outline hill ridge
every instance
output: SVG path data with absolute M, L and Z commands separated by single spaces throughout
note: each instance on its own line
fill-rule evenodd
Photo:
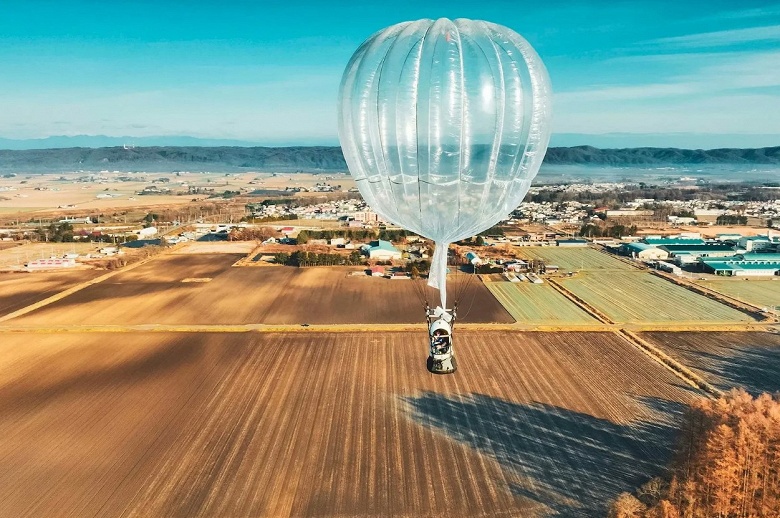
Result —
M 22 150 L 0 150 L 0 171 L 27 172 L 92 171 L 109 170 L 132 171 L 237 171 L 249 169 L 283 171 L 346 171 L 347 167 L 340 146 L 243 147 L 235 146 L 206 147 L 192 146 L 155 146 L 130 148 L 116 146 L 99 148 L 65 148 Z M 647 147 L 612 149 L 601 149 L 590 146 L 550 147 L 545 157 L 545 164 L 566 165 L 622 166 L 653 166 L 709 164 L 756 164 L 771 165 L 780 164 L 780 146 L 748 149 L 726 148 L 705 150 L 699 149 L 657 148 Z

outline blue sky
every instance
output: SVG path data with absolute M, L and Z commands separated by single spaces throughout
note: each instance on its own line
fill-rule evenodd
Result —
M 461 1 L 329 2 L 189 1 L 2 0 L 0 23 L 0 137 L 19 139 L 62 135 L 95 134 L 122 136 L 180 135 L 247 140 L 269 144 L 336 143 L 336 95 L 343 68 L 361 41 L 385 26 L 407 20 L 442 17 L 483 19 L 506 25 L 523 35 L 537 50 L 549 70 L 555 94 L 553 131 L 559 134 L 688 134 L 733 135 L 736 145 L 766 145 L 766 138 L 780 141 L 780 3 L 741 1 L 595 1 L 591 2 Z M 628 137 L 629 145 L 642 145 L 642 137 Z

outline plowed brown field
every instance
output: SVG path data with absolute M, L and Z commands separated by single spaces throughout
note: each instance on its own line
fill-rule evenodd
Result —
M 183 254 L 163 256 L 130 271 L 124 272 L 13 321 L 21 325 L 65 325 L 78 324 L 101 325 L 156 324 L 331 324 L 418 323 L 424 320 L 424 313 L 414 285 L 423 281 L 397 280 L 348 275 L 361 268 L 331 267 L 309 268 L 280 267 L 250 268 L 230 268 L 242 256 L 233 254 Z M 511 323 L 515 321 L 477 278 L 468 284 L 462 297 L 459 318 L 463 322 L 486 323 L 490 322 Z M 450 300 L 454 299 L 457 283 L 451 282 Z M 429 301 L 435 304 L 434 292 L 429 290 Z M 182 282 L 192 279 L 209 282 Z
M 682 404 L 696 396 L 664 369 L 613 334 L 462 332 L 457 336 L 458 373 L 435 377 L 425 371 L 425 338 L 417 333 L 121 333 L 5 334 L 0 347 L 0 516 L 14 516 L 473 516 L 603 516 L 605 503 L 618 492 L 636 487 L 659 470 L 668 458 L 672 421 Z
M 97 270 L 80 270 L 66 272 L 0 273 L 0 317 L 37 302 L 71 287 L 81 282 L 87 281 L 105 273 Z
M 642 336 L 685 364 L 718 388 L 725 390 L 735 387 L 741 387 L 753 393 L 780 391 L 780 335 L 764 332 L 652 332 L 642 334 Z

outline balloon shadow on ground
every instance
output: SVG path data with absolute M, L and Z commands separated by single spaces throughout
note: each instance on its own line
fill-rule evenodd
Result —
M 684 407 L 681 403 L 653 398 L 641 400 L 658 419 L 620 424 L 586 414 L 542 403 L 519 404 L 480 394 L 449 396 L 428 392 L 416 397 L 403 398 L 414 421 L 439 432 L 451 439 L 465 444 L 498 462 L 510 482 L 509 490 L 516 495 L 532 499 L 546 506 L 554 516 L 569 517 L 605 516 L 610 501 L 623 491 L 632 491 L 651 478 L 663 474 L 672 455 L 678 431 L 677 423 Z

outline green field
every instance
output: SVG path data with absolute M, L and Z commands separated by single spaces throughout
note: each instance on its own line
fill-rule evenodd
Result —
M 628 270 L 632 272 L 635 268 L 616 258 L 588 247 L 569 248 L 565 247 L 523 247 L 517 252 L 527 260 L 543 260 L 546 264 L 559 266 L 562 271 L 620 270 Z
M 609 272 L 594 271 L 581 274 L 575 277 L 561 280 L 561 284 L 573 293 L 606 315 L 615 322 L 648 323 L 673 322 L 727 322 L 754 321 L 750 316 L 648 273 L 636 271 L 630 272 L 613 271 Z
M 591 324 L 596 322 L 595 320 L 548 284 L 515 283 L 503 281 L 501 282 L 486 282 L 485 284 L 490 291 L 518 323 L 541 324 L 553 325 L 560 324 Z
M 699 284 L 712 290 L 760 307 L 776 306 L 780 306 L 780 280 L 763 279 L 757 280 L 729 279 L 727 280 L 703 281 L 698 281 Z

